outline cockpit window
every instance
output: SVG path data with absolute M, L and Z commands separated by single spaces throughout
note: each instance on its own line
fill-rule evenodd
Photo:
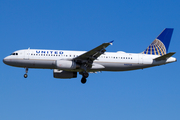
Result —
M 10 55 L 18 55 L 18 53 L 13 53 Z

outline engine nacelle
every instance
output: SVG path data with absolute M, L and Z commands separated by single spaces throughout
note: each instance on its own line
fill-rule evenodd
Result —
M 54 78 L 68 79 L 72 78 L 76 78 L 77 76 L 77 72 L 64 71 L 62 70 L 54 69 L 53 74 Z
M 58 69 L 64 70 L 69 69 L 76 69 L 77 67 L 76 63 L 74 61 L 62 60 L 57 60 L 56 63 L 57 70 Z

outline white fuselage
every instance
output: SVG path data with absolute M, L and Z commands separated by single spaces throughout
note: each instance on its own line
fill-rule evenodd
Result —
M 106 52 L 100 56 L 93 62 L 92 67 L 93 68 L 87 69 L 88 72 L 105 71 L 125 71 L 130 70 L 141 69 L 154 66 L 170 63 L 176 61 L 176 58 L 172 57 L 171 57 L 166 60 L 156 61 L 152 59 L 159 57 L 159 55 L 151 55 L 143 54 L 139 53 L 139 54 L 120 52 Z M 87 51 L 75 51 L 55 50 L 51 50 L 31 49 L 26 49 L 24 50 L 20 50 L 16 51 L 11 55 L 3 59 L 4 63 L 5 63 L 12 66 L 30 68 L 35 68 L 54 69 L 58 69 L 57 65 L 57 61 L 60 60 L 71 61 L 78 56 L 81 55 Z M 67 71 L 75 71 L 79 72 L 83 70 L 81 68 L 77 68 L 75 69 L 64 69 Z

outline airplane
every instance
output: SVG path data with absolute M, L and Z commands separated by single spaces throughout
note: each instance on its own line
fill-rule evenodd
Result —
M 25 68 L 24 78 L 27 78 L 28 69 L 30 68 L 49 69 L 53 69 L 53 74 L 54 78 L 68 79 L 77 77 L 78 71 L 80 75 L 82 75 L 81 83 L 85 84 L 90 73 L 95 73 L 101 71 L 126 71 L 140 69 L 162 65 L 173 62 L 177 61 L 175 57 L 170 57 L 176 53 L 174 52 L 168 53 L 168 50 L 173 31 L 173 28 L 165 28 L 160 34 L 143 52 L 139 53 L 127 53 L 122 51 L 114 52 L 106 52 L 106 47 L 112 45 L 113 41 L 106 43 L 104 43 L 93 49 L 89 51 L 79 51 L 57 50 L 34 49 L 27 48 L 29 49 L 19 50 L 14 52 L 10 55 L 4 58 L 3 61 L 5 64 L 16 67 L 20 67 Z

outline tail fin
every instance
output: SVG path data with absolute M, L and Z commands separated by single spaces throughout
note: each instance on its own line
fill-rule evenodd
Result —
M 159 55 L 163 55 L 167 53 L 168 51 L 169 46 L 171 38 L 173 32 L 173 28 L 165 28 L 159 36 L 141 53 L 144 54 Z

